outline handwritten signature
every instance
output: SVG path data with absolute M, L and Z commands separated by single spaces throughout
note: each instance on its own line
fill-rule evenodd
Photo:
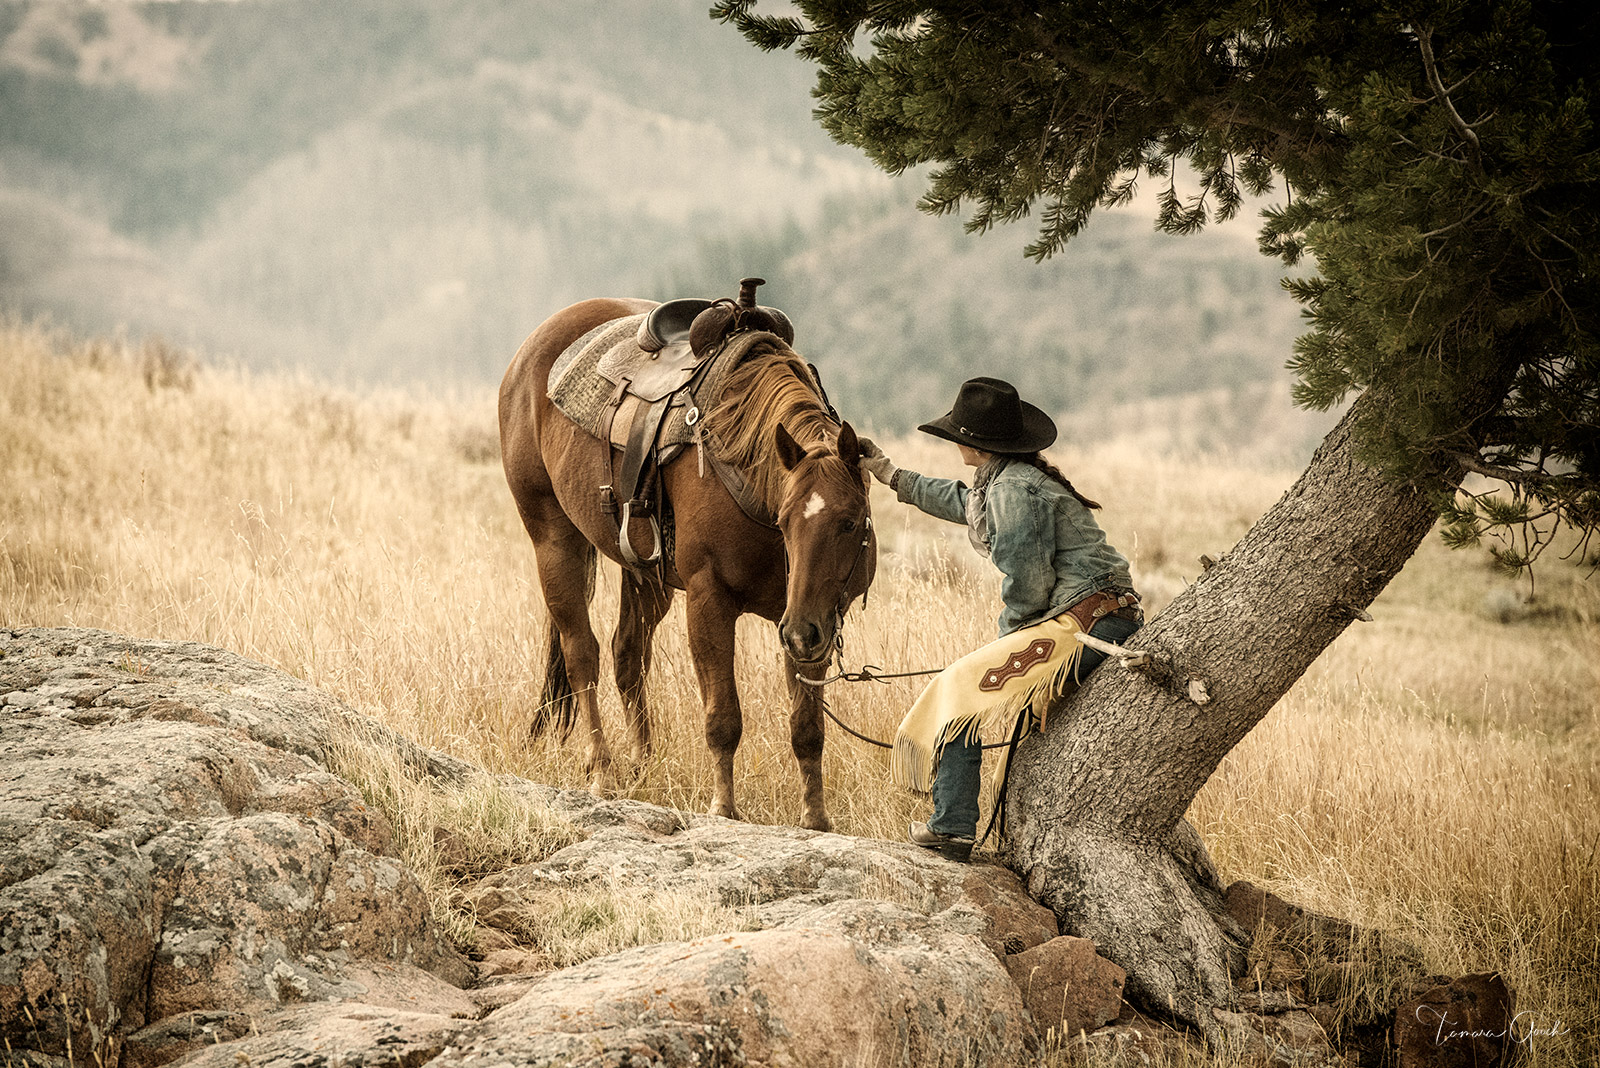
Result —
M 1415 1011 L 1418 1022 L 1424 1023 L 1424 1012 L 1435 1016 L 1437 1021 L 1435 1045 L 1441 1045 L 1448 1040 L 1481 1038 L 1494 1039 L 1507 1039 L 1516 1044 L 1531 1045 L 1535 1038 L 1544 1037 L 1549 1038 L 1569 1034 L 1571 1029 L 1565 1028 L 1558 1018 L 1552 1026 L 1540 1027 L 1532 1012 L 1526 1010 L 1515 1015 L 1504 1030 L 1475 1029 L 1452 1029 L 1452 1023 L 1447 1013 L 1432 1005 L 1418 1005 Z

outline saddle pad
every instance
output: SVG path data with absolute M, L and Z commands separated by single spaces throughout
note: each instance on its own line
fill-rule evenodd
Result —
M 547 394 L 557 409 L 593 435 L 598 435 L 605 404 L 616 386 L 597 372 L 598 363 L 614 348 L 623 342 L 637 350 L 636 333 L 645 316 L 638 314 L 600 324 L 573 342 L 553 363 L 547 385 Z

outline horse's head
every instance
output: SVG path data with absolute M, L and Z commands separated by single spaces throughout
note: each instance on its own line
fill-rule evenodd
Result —
M 871 519 L 867 480 L 859 465 L 861 455 L 857 435 L 849 423 L 843 423 L 835 440 L 824 440 L 807 447 L 796 442 L 781 423 L 776 430 L 777 451 L 786 472 L 783 497 L 778 516 L 788 563 L 786 609 L 779 626 L 780 640 L 788 656 L 801 663 L 815 663 L 828 657 L 849 603 L 865 593 L 875 574 L 877 545 Z

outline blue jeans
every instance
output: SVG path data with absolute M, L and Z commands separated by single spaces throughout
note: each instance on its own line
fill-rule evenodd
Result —
M 955 739 L 944 743 L 930 788 L 935 812 L 928 822 L 929 829 L 941 834 L 971 837 L 976 835 L 979 812 L 980 773 L 983 749 L 980 744 Z M 1121 643 L 1138 630 L 1141 624 L 1118 616 L 1104 616 L 1090 628 L 1090 635 L 1110 642 Z M 1105 653 L 1086 647 L 1082 650 L 1077 670 L 1077 679 L 1082 680 L 1106 659 Z

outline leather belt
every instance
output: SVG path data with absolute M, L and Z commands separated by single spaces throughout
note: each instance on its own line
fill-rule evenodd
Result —
M 1114 614 L 1137 620 L 1143 613 L 1138 607 L 1140 599 L 1137 593 L 1130 590 L 1119 593 L 1104 591 L 1099 591 L 1086 597 L 1066 610 L 1077 622 L 1085 634 L 1103 617 Z

